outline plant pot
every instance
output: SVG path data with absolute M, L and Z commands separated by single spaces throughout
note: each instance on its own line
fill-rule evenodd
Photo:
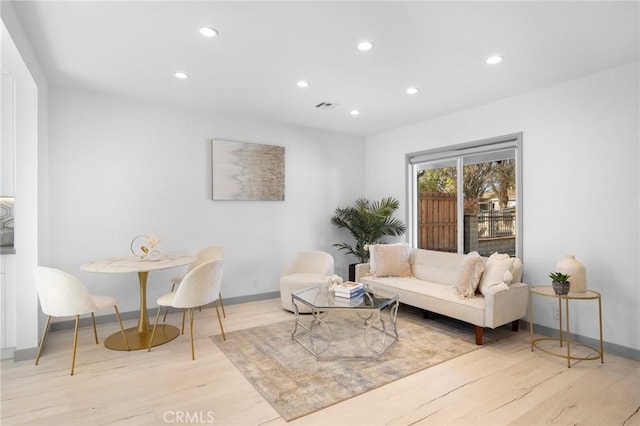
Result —
M 569 293 L 570 287 L 570 282 L 560 283 L 555 281 L 551 283 L 554 291 L 557 295 L 566 295 Z

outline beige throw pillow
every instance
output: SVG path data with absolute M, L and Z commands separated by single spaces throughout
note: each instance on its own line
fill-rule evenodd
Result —
M 376 275 L 376 257 L 375 252 L 377 245 L 368 245 L 367 249 L 369 252 L 369 262 L 370 268 L 369 270 L 372 275 Z
M 506 259 L 510 259 L 510 257 L 508 254 L 504 253 L 503 254 L 496 252 L 495 252 L 489 256 L 488 260 L 490 261 Z
M 373 275 L 382 277 L 387 276 L 395 276 L 402 277 L 411 276 L 411 270 L 409 261 L 411 250 L 408 244 L 376 244 L 378 245 L 369 246 L 371 262 L 373 266 L 372 273 Z
M 506 255 L 498 257 L 499 256 L 493 257 L 493 255 L 486 262 L 484 271 L 478 287 L 479 291 L 484 295 L 486 295 L 489 288 L 502 283 L 509 285 L 513 277 L 511 270 L 513 263 L 513 259 Z
M 484 262 L 477 252 L 471 252 L 465 256 L 458 268 L 454 286 L 457 294 L 462 298 L 473 298 L 478 286 L 484 270 Z
M 522 271 L 523 267 L 522 262 L 519 258 L 515 257 L 511 257 L 507 254 L 502 254 L 495 252 L 489 257 L 489 261 L 504 259 L 509 259 L 512 263 L 510 270 L 511 275 L 505 274 L 505 278 L 504 282 L 507 284 L 517 282 L 521 282 L 522 278 Z
M 512 275 L 512 279 L 511 283 L 517 282 L 521 282 L 522 280 L 522 274 L 523 266 L 522 261 L 518 258 L 514 258 L 513 261 L 512 270 L 511 268 Z
M 380 246 L 388 247 L 391 246 L 405 246 L 409 247 L 407 243 L 392 243 L 390 244 L 382 244 L 368 245 L 367 249 L 369 252 L 369 262 L 370 268 L 369 270 L 372 275 L 376 275 L 376 248 Z

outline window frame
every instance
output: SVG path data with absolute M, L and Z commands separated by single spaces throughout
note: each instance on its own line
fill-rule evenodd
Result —
M 522 259 L 523 251 L 522 239 L 523 235 L 522 166 L 522 148 L 523 132 L 518 132 L 500 136 L 458 144 L 409 153 L 405 154 L 406 184 L 406 207 L 407 239 L 410 246 L 416 248 L 418 243 L 417 225 L 418 215 L 417 207 L 418 186 L 416 177 L 418 168 L 421 163 L 436 161 L 455 160 L 458 171 L 457 175 L 457 248 L 459 254 L 464 252 L 464 217 L 462 183 L 463 173 L 461 173 L 464 157 L 473 154 L 482 154 L 509 149 L 514 149 L 516 184 L 516 256 Z

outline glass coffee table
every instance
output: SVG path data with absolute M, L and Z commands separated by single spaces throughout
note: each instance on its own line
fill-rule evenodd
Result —
M 362 321 L 356 323 L 358 327 L 362 327 L 362 334 L 367 353 L 352 357 L 377 358 L 384 354 L 398 339 L 396 323 L 399 304 L 398 295 L 384 294 L 369 287 L 365 287 L 365 294 L 359 298 L 350 299 L 335 297 L 332 290 L 328 289 L 326 285 L 320 285 L 297 291 L 292 293 L 292 304 L 294 308 L 295 319 L 291 338 L 312 354 L 317 359 L 328 350 L 334 340 L 334 333 L 330 324 L 331 314 L 337 311 L 344 311 L 357 314 Z M 310 315 L 300 313 L 299 308 L 301 304 L 311 309 Z M 388 313 L 388 320 L 383 319 L 385 309 Z

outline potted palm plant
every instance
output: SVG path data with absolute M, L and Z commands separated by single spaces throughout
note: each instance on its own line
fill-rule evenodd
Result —
M 400 236 L 406 232 L 406 225 L 400 220 L 392 216 L 399 209 L 399 201 L 392 197 L 387 197 L 377 201 L 372 201 L 362 198 L 357 200 L 353 206 L 336 209 L 335 215 L 331 217 L 331 223 L 340 228 L 347 229 L 355 239 L 355 246 L 344 242 L 333 244 L 333 246 L 357 257 L 361 264 L 369 261 L 368 245 L 380 243 L 383 236 Z M 352 272 L 356 264 L 350 265 L 349 280 L 355 279 Z

